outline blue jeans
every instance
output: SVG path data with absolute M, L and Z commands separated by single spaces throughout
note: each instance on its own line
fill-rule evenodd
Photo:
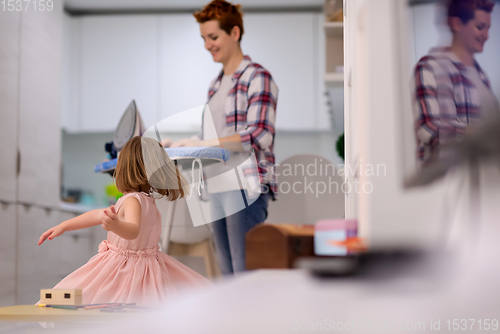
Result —
M 246 233 L 256 225 L 265 221 L 268 214 L 267 210 L 269 200 L 272 196 L 271 193 L 263 193 L 251 204 L 240 211 L 221 219 L 216 220 L 212 223 L 217 254 L 222 275 L 228 275 L 237 272 L 244 271 L 246 266 L 245 239 Z M 236 190 L 220 193 L 210 195 L 211 207 L 214 210 L 224 210 L 224 206 L 229 206 L 242 196 L 245 196 L 245 192 Z

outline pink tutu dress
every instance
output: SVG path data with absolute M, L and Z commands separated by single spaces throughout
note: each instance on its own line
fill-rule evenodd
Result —
M 204 277 L 166 254 L 160 251 L 158 245 L 161 233 L 161 216 L 155 204 L 155 200 L 144 193 L 129 193 L 120 198 L 115 206 L 117 213 L 126 197 L 133 196 L 139 200 L 141 207 L 141 225 L 138 237 L 133 240 L 125 240 L 112 232 L 108 232 L 107 240 L 102 241 L 99 247 L 99 253 L 93 257 L 84 265 L 69 275 L 56 285 L 53 289 L 82 289 L 83 304 L 110 303 L 136 303 L 140 305 L 156 305 L 167 300 L 181 289 L 202 288 L 211 287 L 215 285 Z

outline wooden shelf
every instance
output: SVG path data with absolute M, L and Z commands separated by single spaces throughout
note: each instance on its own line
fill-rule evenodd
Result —
M 325 73 L 324 78 L 326 84 L 332 86 L 343 86 L 344 80 L 344 74 L 342 73 L 338 73 L 333 72 L 329 73 Z
M 326 22 L 324 23 L 325 33 L 327 37 L 343 38 L 343 22 Z

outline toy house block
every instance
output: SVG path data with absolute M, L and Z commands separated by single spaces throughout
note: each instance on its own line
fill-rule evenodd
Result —
M 82 289 L 42 289 L 41 291 L 40 304 L 57 305 L 82 305 Z

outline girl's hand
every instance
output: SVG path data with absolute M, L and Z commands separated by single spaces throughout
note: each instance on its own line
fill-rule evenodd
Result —
M 61 226 L 61 225 L 54 226 L 56 227 L 51 228 L 42 234 L 40 238 L 39 239 L 38 245 L 41 245 L 44 241 L 48 239 L 51 240 L 56 237 L 62 235 L 65 231 Z
M 101 224 L 104 230 L 114 232 L 119 224 L 119 220 L 115 209 L 113 205 L 106 209 L 104 210 L 104 214 L 102 217 L 102 222 Z

